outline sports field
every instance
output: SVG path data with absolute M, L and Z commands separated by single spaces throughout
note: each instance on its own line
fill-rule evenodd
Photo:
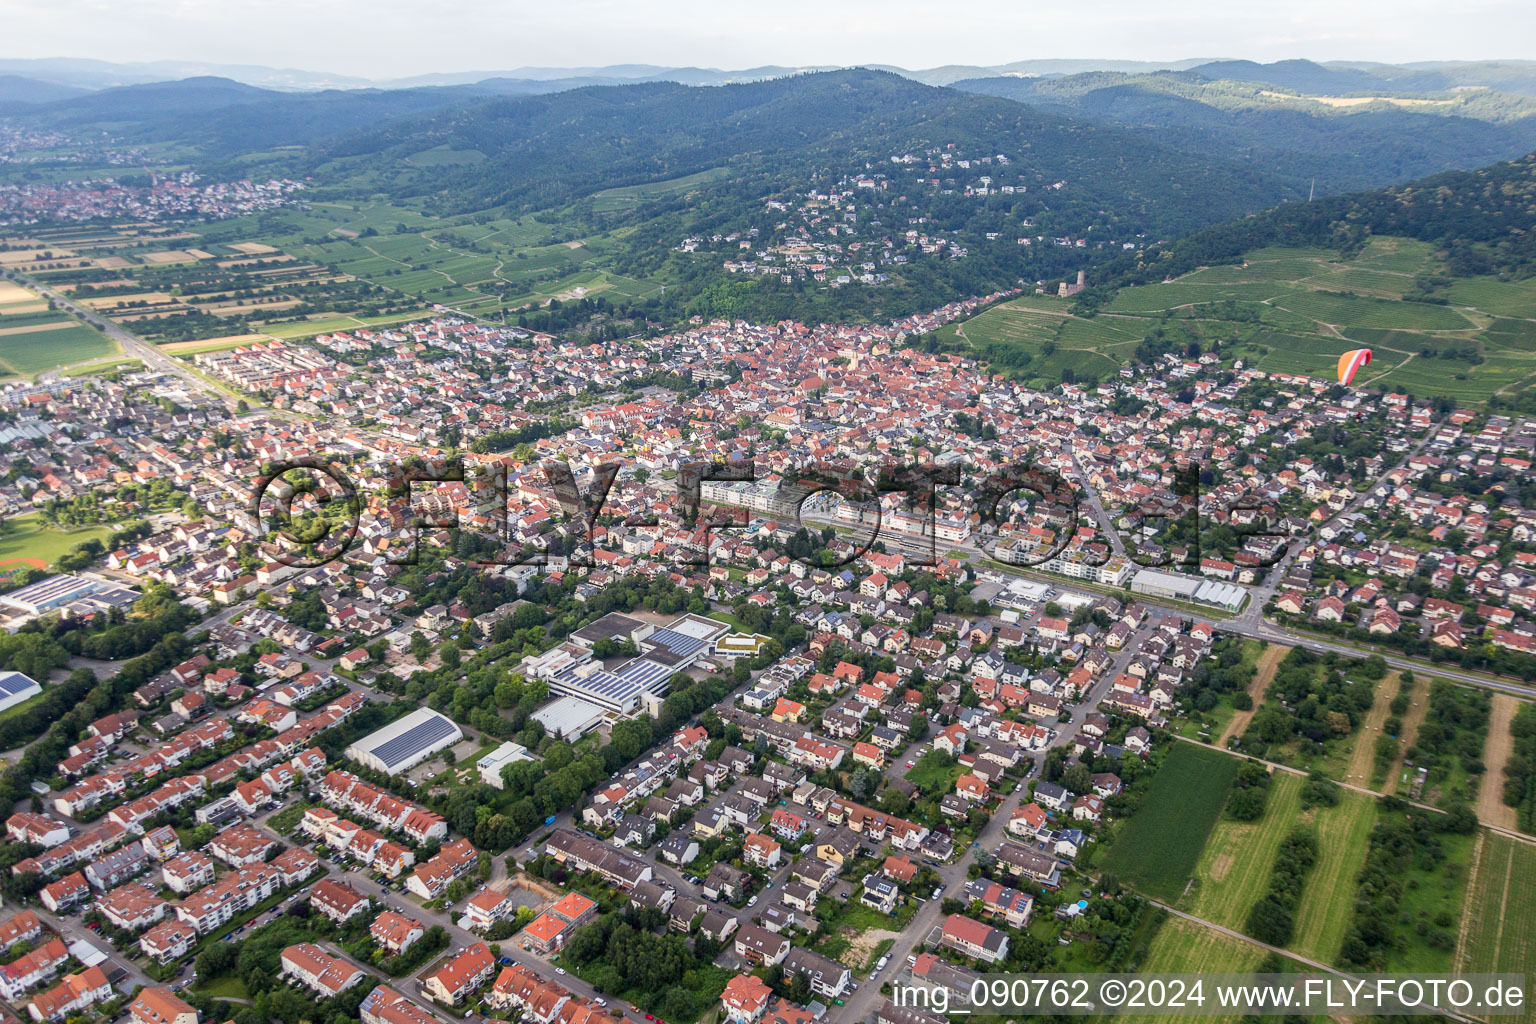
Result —
M 1237 758 L 1189 743 L 1173 743 L 1135 813 L 1119 825 L 1114 841 L 1100 866 L 1102 872 L 1116 874 L 1122 882 L 1157 899 L 1172 903 L 1180 898 L 1200 859 L 1201 854 L 1222 810 L 1239 765 Z
M 94 539 L 106 540 L 112 531 L 103 527 L 64 531 L 44 525 L 34 515 L 10 519 L 8 530 L 0 534 L 0 570 L 12 567 L 6 563 L 20 558 L 37 567 L 35 563 L 50 565 L 76 545 Z

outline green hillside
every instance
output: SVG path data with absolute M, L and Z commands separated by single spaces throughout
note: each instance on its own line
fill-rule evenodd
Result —
M 1429 243 L 1398 237 L 1375 237 L 1346 259 L 1330 249 L 1273 246 L 1250 253 L 1240 264 L 1211 266 L 1162 283 L 1123 288 L 1096 314 L 1078 315 L 1068 300 L 1035 295 L 994 306 L 971 320 L 939 331 L 931 343 L 947 347 L 971 345 L 997 368 L 1040 384 L 1108 378 L 1124 366 L 1168 352 L 1216 351 L 1229 366 L 1239 360 L 1265 371 L 1332 377 L 1339 354 L 1361 346 L 1373 348 L 1374 359 L 1355 384 L 1454 399 L 1458 404 L 1477 405 L 1524 388 L 1536 378 L 1536 280 L 1503 281 L 1491 276 L 1447 279 L 1445 263 Z M 1414 301 L 1428 282 L 1441 302 Z

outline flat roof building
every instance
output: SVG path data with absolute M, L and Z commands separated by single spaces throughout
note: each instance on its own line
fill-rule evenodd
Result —
M 12 671 L 0 672 L 0 712 L 19 704 L 42 692 L 40 684 L 23 673 Z
M 1131 580 L 1130 589 L 1134 592 L 1156 597 L 1211 604 L 1234 611 L 1241 606 L 1248 593 L 1244 588 L 1234 584 L 1143 568 Z
M 654 626 L 641 620 L 616 612 L 612 612 L 577 630 L 570 635 L 571 640 L 589 649 L 601 640 L 606 639 L 622 642 L 626 640 L 639 644 L 654 632 Z
M 534 712 L 530 717 L 540 722 L 548 734 L 570 740 L 578 738 L 595 727 L 604 719 L 603 708 L 576 697 L 565 696 Z
M 463 733 L 450 719 L 428 708 L 419 708 L 400 719 L 370 734 L 346 748 L 346 756 L 384 773 L 395 774 L 408 770 L 443 749 L 463 740 Z
M 69 574 L 60 574 L 42 580 L 0 597 L 1 604 L 35 615 L 62 607 L 77 600 L 90 599 L 101 604 L 121 607 L 131 603 L 139 597 L 136 593 L 118 584 Z
M 501 772 L 506 765 L 521 760 L 533 760 L 526 747 L 511 741 L 507 741 L 477 761 L 476 768 L 483 782 L 498 789 L 504 788 Z

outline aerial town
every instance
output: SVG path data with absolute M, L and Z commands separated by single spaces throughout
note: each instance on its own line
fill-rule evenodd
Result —
M 84 222 L 99 218 L 116 218 L 151 221 L 177 217 L 229 217 L 278 208 L 295 202 L 294 194 L 304 187 L 300 182 L 281 180 L 254 182 L 244 180 L 201 183 L 197 172 L 185 171 L 176 175 L 152 175 L 148 185 L 128 185 L 111 178 L 0 185 L 0 227 L 24 226 L 43 222 Z
M 943 1015 L 890 998 L 897 979 L 922 980 L 964 997 L 981 971 L 1134 964 L 1132 935 L 1155 909 L 1128 886 L 1126 838 L 1155 820 L 1159 781 L 1190 756 L 1262 767 L 1231 784 L 1263 813 L 1268 774 L 1359 760 L 1450 821 L 1479 820 L 1466 768 L 1422 739 L 1415 763 L 1365 740 L 1383 674 L 1440 676 L 1427 702 L 1450 715 L 1473 691 L 1450 680 L 1536 677 L 1536 515 L 1513 483 L 1532 467 L 1536 425 L 1176 352 L 1092 386 L 1034 391 L 921 340 L 1007 292 L 874 327 L 705 321 L 639 343 L 569 345 L 550 335 L 453 316 L 200 353 L 172 368 L 8 384 L 0 392 L 3 512 L 102 530 L 47 570 L 7 568 L 0 731 L 10 756 L 0 999 L 35 1021 L 349 1020 L 409 1024 L 480 1017 L 565 1024 L 596 1021 L 938 1024 Z M 953 471 L 943 483 L 857 500 L 816 474 L 861 479 L 897 462 Z M 986 479 L 1021 463 L 1055 480 L 989 491 Z M 1448 745 L 1484 739 L 1472 713 Z
M 1084 234 L 1048 235 L 1038 229 L 1051 226 L 1053 206 L 1073 207 L 1068 181 L 1017 173 L 1005 153 L 970 156 L 953 142 L 920 152 L 892 154 L 887 165 L 868 163 L 861 170 L 823 181 L 805 192 L 765 196 L 761 212 L 738 228 L 681 240 L 679 252 L 732 254 L 720 264 L 729 274 L 778 276 L 785 282 L 808 278 L 835 288 L 853 283 L 878 286 L 889 280 L 889 272 L 923 256 L 961 261 L 971 254 L 966 238 L 973 218 L 982 218 L 987 227 L 978 240 L 1003 246 L 1029 247 L 1045 245 L 1077 249 L 1135 249 L 1144 244 L 1145 233 L 1115 240 L 1091 225 Z M 1046 198 L 1029 197 L 1032 188 Z

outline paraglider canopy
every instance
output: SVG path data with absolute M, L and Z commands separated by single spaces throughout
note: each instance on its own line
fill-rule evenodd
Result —
M 1341 384 L 1349 385 L 1358 370 L 1370 362 L 1372 355 L 1372 349 L 1363 348 L 1344 353 L 1339 360 L 1337 368 L 1338 380 Z

